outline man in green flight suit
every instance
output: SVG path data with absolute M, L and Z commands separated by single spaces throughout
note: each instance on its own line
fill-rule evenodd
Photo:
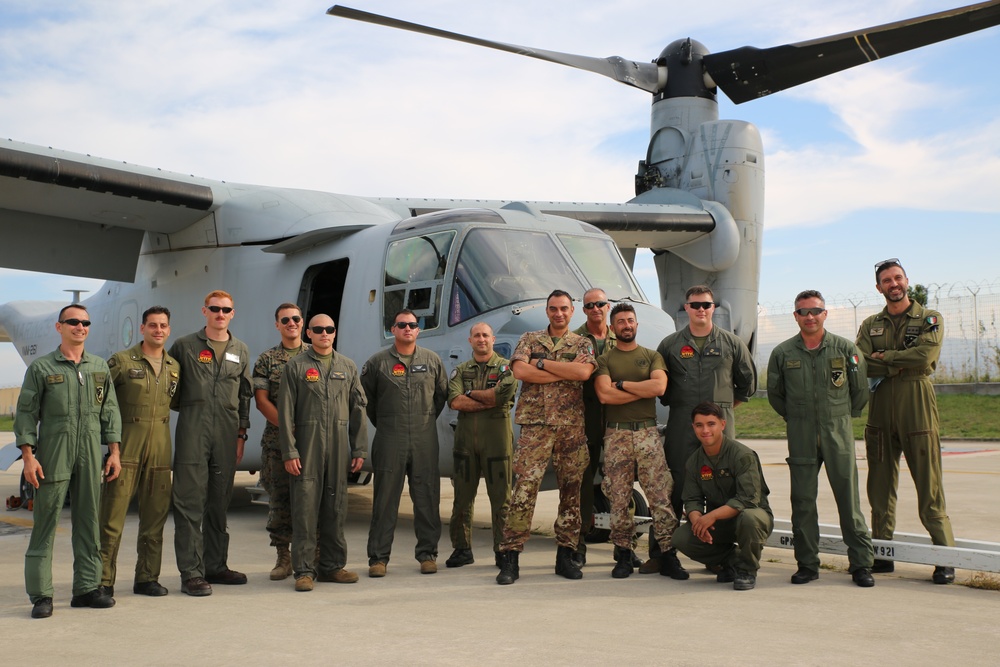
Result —
M 56 350 L 33 361 L 27 369 L 18 400 L 14 425 L 15 440 L 21 450 L 25 480 L 35 488 L 32 531 L 25 557 L 25 579 L 26 591 L 33 605 L 31 616 L 35 618 L 51 617 L 53 609 L 52 556 L 58 520 L 68 491 L 72 497 L 71 517 L 74 564 L 72 607 L 110 608 L 116 601 L 100 587 L 101 565 L 98 514 L 101 477 L 101 443 L 108 443 L 109 456 L 104 468 L 105 479 L 112 482 L 120 473 L 119 447 L 121 420 L 110 372 L 104 360 L 83 350 L 91 322 L 85 306 L 73 304 L 60 310 L 55 327 L 62 341 Z
M 944 496 L 939 431 L 939 418 L 935 391 L 930 379 L 939 358 L 943 336 L 943 321 L 940 313 L 926 308 L 908 297 L 908 277 L 897 259 L 891 258 L 875 265 L 876 287 L 886 300 L 886 308 L 862 322 L 856 343 L 867 361 L 871 398 L 865 436 L 869 469 L 867 490 L 872 512 L 872 537 L 891 541 L 894 531 L 900 455 L 904 455 L 917 492 L 919 517 L 935 545 L 954 546 L 955 542 Z M 931 579 L 937 584 L 951 584 L 955 579 L 954 567 L 936 566 Z M 892 572 L 895 566 L 891 560 L 876 560 L 872 572 Z
M 332 350 L 337 328 L 331 317 L 319 313 L 308 322 L 313 347 L 285 364 L 279 401 L 279 435 L 285 470 L 291 477 L 291 504 L 293 525 L 292 550 L 296 592 L 312 591 L 315 580 L 339 583 L 356 583 L 358 574 L 346 570 L 347 548 L 344 532 L 346 522 L 348 473 L 360 471 L 367 451 L 366 399 L 354 361 Z
M 158 582 L 163 552 L 163 530 L 171 504 L 171 466 L 170 409 L 177 406 L 180 371 L 177 361 L 165 353 L 164 347 L 170 333 L 170 311 L 162 306 L 153 306 L 143 313 L 140 329 L 143 341 L 129 349 L 115 353 L 108 362 L 122 416 L 121 476 L 105 485 L 101 499 L 100 519 L 101 529 L 102 586 L 113 597 L 117 571 L 116 564 L 129 502 L 138 494 L 139 521 L 135 575 L 133 591 L 136 595 L 167 596 L 168 590 Z
M 246 575 L 227 567 L 229 540 L 226 515 L 232 494 L 236 466 L 242 458 L 249 425 L 249 409 L 252 392 L 249 369 L 250 359 L 248 347 L 229 332 L 229 325 L 235 314 L 232 297 L 227 292 L 216 290 L 206 295 L 202 312 L 207 324 L 203 329 L 178 339 L 168 352 L 180 365 L 184 379 L 179 392 L 179 416 L 175 436 L 173 501 L 175 522 L 175 551 L 182 582 L 182 592 L 194 596 L 212 595 L 211 584 L 237 585 L 247 583 Z
M 517 385 L 510 368 L 510 362 L 494 351 L 495 336 L 489 324 L 480 322 L 471 327 L 469 341 L 473 351 L 473 358 L 458 365 L 452 373 L 448 387 L 449 407 L 459 412 L 454 440 L 454 499 L 450 525 L 450 535 L 454 551 L 445 563 L 450 569 L 475 562 L 471 547 L 471 527 L 480 476 L 485 477 L 488 496 L 491 504 L 491 517 L 495 562 L 499 563 L 499 550 L 506 511 L 510 496 L 512 473 L 511 465 L 513 434 L 510 414 Z
M 817 290 L 807 290 L 796 295 L 794 316 L 801 333 L 777 345 L 770 355 L 767 378 L 769 403 L 786 422 L 789 453 L 787 460 L 790 475 L 793 543 L 798 569 L 791 577 L 792 584 L 804 584 L 819 578 L 819 530 L 817 504 L 819 467 L 824 466 L 837 504 L 842 535 L 848 551 L 849 567 L 853 581 L 860 587 L 874 586 L 871 570 L 873 559 L 872 543 L 860 507 L 852 418 L 860 416 L 868 398 L 866 366 L 853 342 L 825 331 L 824 325 L 827 315 L 824 298 Z

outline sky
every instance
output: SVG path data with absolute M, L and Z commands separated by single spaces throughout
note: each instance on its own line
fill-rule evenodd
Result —
M 0 140 L 5 138 L 220 180 L 363 195 L 619 202 L 632 198 L 634 170 L 648 143 L 650 95 L 593 74 L 478 47 L 326 16 L 330 2 L 244 0 L 160 1 L 81 0 L 66 2 L 0 0 Z M 800 289 L 819 288 L 830 299 L 872 294 L 874 262 L 900 256 L 913 283 L 1000 282 L 996 256 L 1000 232 L 1000 98 L 993 65 L 1000 60 L 1000 27 L 865 65 L 737 107 L 720 93 L 720 117 L 751 121 L 762 131 L 767 184 L 760 300 L 765 307 L 786 306 Z M 690 36 L 714 51 L 785 44 L 949 9 L 961 0 L 796 0 L 703 0 L 697 4 L 622 0 L 612 3 L 512 0 L 497 4 L 449 0 L 346 0 L 350 6 L 464 34 L 569 53 L 649 62 L 672 40 Z M 65 289 L 98 289 L 100 281 L 0 269 L 0 301 L 35 299 L 66 301 Z M 19 384 L 24 369 L 11 344 L 0 344 L 0 386 Z M 652 262 L 641 256 L 635 270 L 649 297 L 657 298 Z

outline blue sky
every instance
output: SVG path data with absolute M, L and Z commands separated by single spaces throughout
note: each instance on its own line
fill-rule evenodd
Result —
M 648 139 L 649 96 L 598 76 L 511 55 L 325 16 L 329 2 L 208 0 L 198 3 L 81 0 L 75 3 L 0 0 L 0 137 L 223 180 L 372 195 L 624 202 L 632 196 L 634 170 Z M 761 303 L 784 303 L 805 287 L 819 288 L 830 297 L 871 291 L 873 262 L 888 256 L 902 257 L 914 283 L 1000 280 L 995 254 L 1000 236 L 1000 102 L 993 63 L 1000 61 L 1000 29 L 995 28 L 849 71 L 737 107 L 720 95 L 720 117 L 746 119 L 761 128 L 766 153 L 767 187 Z M 692 36 L 715 52 L 744 45 L 766 48 L 952 8 L 958 0 L 884 1 L 759 0 L 671 3 L 631 0 L 606 3 L 512 0 L 501 4 L 433 0 L 346 0 L 352 6 L 463 33 L 564 52 L 651 61 L 672 40 Z M 0 300 L 65 299 L 64 288 L 98 289 L 97 281 L 0 270 Z M 10 345 L 0 345 L 0 386 L 19 383 L 23 368 Z M 640 262 L 636 271 L 651 296 L 656 295 L 649 262 Z

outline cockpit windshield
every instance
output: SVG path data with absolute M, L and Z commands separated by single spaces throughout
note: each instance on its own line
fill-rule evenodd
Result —
M 589 286 L 584 286 L 549 233 L 521 230 L 476 228 L 468 232 L 459 254 L 449 308 L 449 324 L 455 325 L 481 313 L 525 300 L 546 298 L 551 291 L 558 288 L 580 297 Z M 635 284 L 610 240 L 561 234 L 559 239 L 577 263 L 579 269 L 593 285 L 605 286 L 610 298 L 629 296 L 642 301 L 641 293 Z

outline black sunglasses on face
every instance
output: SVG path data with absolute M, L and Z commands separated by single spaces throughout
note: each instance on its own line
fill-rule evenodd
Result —
M 714 302 L 688 302 L 685 304 L 693 309 L 703 309 L 707 310 L 715 305 Z
M 80 325 L 87 327 L 91 326 L 91 320 L 83 320 L 75 318 L 69 318 L 64 320 L 60 320 L 59 323 L 63 324 L 67 324 L 73 327 Z
M 415 329 L 419 328 L 419 324 L 416 322 L 398 322 L 393 325 L 400 329 L 405 329 L 407 328 L 416 330 Z
M 313 332 L 311 333 L 320 334 L 325 333 L 329 334 L 333 334 L 336 330 L 336 326 L 314 326 L 309 329 Z
M 596 301 L 584 303 L 584 309 L 588 309 L 587 310 L 595 308 L 602 308 L 608 305 L 609 301 Z
M 298 316 L 293 316 L 289 317 L 288 316 L 280 318 L 280 323 L 283 325 L 287 325 L 291 321 L 295 323 L 299 323 L 302 321 L 302 317 Z
M 213 313 L 217 313 L 221 312 L 225 314 L 231 313 L 234 309 L 231 307 L 224 307 L 213 305 L 207 307 L 209 311 Z
M 802 317 L 804 317 L 808 315 L 817 316 L 825 312 L 825 308 L 815 307 L 810 308 L 799 308 L 794 311 L 797 314 Z

